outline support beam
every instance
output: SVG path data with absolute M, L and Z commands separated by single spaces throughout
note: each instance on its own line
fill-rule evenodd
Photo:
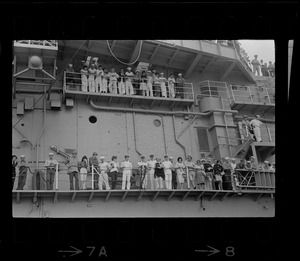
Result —
M 179 49 L 176 49 L 172 56 L 168 62 L 168 66 L 169 65 L 171 64 L 178 53 L 179 51 Z
M 235 62 L 232 62 L 230 66 L 229 64 L 229 66 L 226 70 L 224 74 L 222 76 L 220 80 L 220 81 L 224 81 L 224 80 L 231 72 L 234 68 L 236 64 Z
M 71 202 L 74 202 L 77 192 L 73 192 L 72 199 L 71 197 Z
M 255 201 L 257 202 L 264 194 L 265 193 L 261 193 L 256 197 Z
M 155 99 L 153 99 L 150 105 L 150 108 L 152 108 L 155 102 Z
M 111 194 L 111 191 L 109 191 L 105 199 L 105 202 L 107 202 Z
M 153 198 L 152 199 L 153 202 L 157 197 L 159 195 L 160 191 L 157 191 Z
M 195 201 L 198 201 L 202 196 L 205 192 L 206 191 L 202 191 L 195 199 Z
M 113 97 L 111 95 L 109 99 L 108 106 L 112 105 L 111 104 L 111 102 Z
M 181 201 L 185 200 L 185 199 L 188 195 L 190 192 L 191 191 L 187 191 L 183 197 L 182 196 Z
M 137 58 L 140 47 L 140 46 L 142 43 L 142 41 L 140 40 L 138 40 L 135 46 L 134 50 L 131 55 L 131 58 L 129 59 L 129 63 L 132 63 Z
M 20 192 L 17 192 L 17 200 L 16 198 L 17 203 L 20 203 Z
M 229 193 L 229 192 L 225 193 L 224 195 L 221 199 L 221 201 L 222 201 L 226 198 Z
M 195 57 L 194 59 L 187 70 L 186 71 L 184 75 L 185 78 L 187 78 L 193 71 L 197 65 L 202 56 L 202 53 L 198 53 Z
M 125 192 L 121 200 L 122 203 L 125 199 L 127 195 L 128 191 L 129 190 L 125 191 Z
M 93 193 L 92 191 L 89 197 L 88 202 L 92 202 L 91 201 L 94 195 L 94 191 Z
M 58 192 L 55 192 L 54 197 L 54 203 L 58 202 L 57 201 L 58 196 Z
M 215 58 L 216 57 L 212 57 L 212 58 L 205 66 L 205 67 L 201 73 L 204 73 L 207 69 L 207 67 L 208 69 L 210 65 L 214 62 Z
M 150 64 L 152 62 L 156 54 L 156 53 L 158 50 L 160 46 L 160 44 L 158 44 L 155 48 L 149 60 Z
M 174 194 L 175 192 L 175 190 L 173 191 L 172 192 L 168 197 L 166 200 L 167 201 L 169 201 Z
M 141 191 L 137 200 L 138 201 L 140 201 L 144 193 L 145 192 Z
M 130 102 L 130 106 L 134 105 L 133 104 L 134 98 L 132 98 Z
M 214 193 L 214 194 L 210 199 L 210 201 L 214 199 L 219 193 L 219 192 L 220 191 Z
M 170 107 L 170 110 L 172 110 L 176 102 L 177 101 L 173 101 Z

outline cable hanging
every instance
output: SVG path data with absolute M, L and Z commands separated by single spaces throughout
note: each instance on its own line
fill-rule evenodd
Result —
M 126 63 L 118 59 L 113 53 L 110 47 L 108 40 L 105 41 L 107 41 L 107 45 L 112 56 L 119 62 L 125 65 L 132 65 L 137 62 L 140 56 L 142 47 L 142 39 L 140 43 L 139 53 L 135 61 L 131 63 Z
M 32 106 L 30 109 L 33 109 L 34 107 L 37 103 L 48 91 L 56 82 L 57 81 L 57 77 L 56 80 L 49 85 L 48 90 L 41 95 Z M 69 61 L 68 64 L 70 63 L 77 54 L 83 45 L 86 41 L 85 39 L 83 42 L 76 52 Z M 24 114 L 12 127 L 12 128 L 16 128 L 14 127 L 28 114 Z M 63 68 L 63 72 L 66 69 L 68 65 Z

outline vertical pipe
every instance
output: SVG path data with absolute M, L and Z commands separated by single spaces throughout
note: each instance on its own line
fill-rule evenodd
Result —
M 175 115 L 172 115 L 173 122 L 173 126 L 174 136 L 176 142 L 179 146 L 183 148 L 184 152 L 185 159 L 187 156 L 186 149 L 184 145 L 179 142 L 176 135 L 175 118 Z
M 36 144 L 36 161 L 37 169 L 39 169 L 39 153 L 40 139 L 44 131 L 46 124 L 46 87 L 44 87 L 44 96 L 43 117 L 43 126 L 41 131 L 37 139 Z
M 55 189 L 58 190 L 58 163 L 56 166 L 55 179 Z
M 91 168 L 92 166 L 92 190 L 94 190 L 94 167 L 92 164 Z
M 163 137 L 164 144 L 165 154 L 169 154 L 167 152 L 167 148 L 165 134 L 165 128 L 164 119 L 162 115 L 160 114 L 155 114 L 158 115 L 160 118 L 161 116 L 162 123 Z
M 126 150 L 127 155 L 129 153 L 128 150 L 128 133 L 127 118 L 127 114 L 125 111 L 125 122 L 126 136 L 126 144 L 127 142 Z
M 136 127 L 135 116 L 135 112 L 133 112 L 133 120 L 134 134 L 135 149 L 135 150 L 139 156 L 143 154 L 137 149 L 137 142 Z

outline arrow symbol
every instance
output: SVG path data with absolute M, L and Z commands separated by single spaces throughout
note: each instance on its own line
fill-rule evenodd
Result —
M 72 250 L 60 250 L 57 252 L 69 252 L 74 253 L 70 256 L 72 256 L 82 253 L 82 250 L 80 250 L 72 246 L 70 246 L 71 248 L 76 249 L 76 251 Z
M 212 247 L 207 245 L 207 247 L 211 248 L 208 250 L 194 250 L 197 252 L 209 252 L 211 253 L 206 256 L 209 256 L 215 254 L 220 252 L 220 251 Z

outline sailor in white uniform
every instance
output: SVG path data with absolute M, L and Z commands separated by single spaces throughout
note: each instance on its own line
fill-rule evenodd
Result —
M 164 169 L 165 177 L 166 189 L 172 189 L 172 173 L 171 169 L 173 165 L 169 160 L 169 156 L 168 155 L 164 155 L 164 161 L 162 163 Z
M 117 79 L 119 76 L 115 71 L 114 67 L 112 67 L 110 73 L 108 75 L 109 81 L 110 79 L 108 87 L 109 88 L 109 92 L 113 94 L 117 94 Z
M 160 80 L 161 93 L 162 97 L 168 98 L 167 97 L 166 84 L 167 80 L 164 76 L 164 75 L 163 71 L 161 74 L 160 72 L 159 82 Z
M 154 161 L 154 154 L 150 154 L 150 158 L 147 162 L 147 167 L 148 171 L 147 174 L 150 180 L 150 184 L 151 190 L 154 190 L 154 175 L 156 164 L 157 163 L 155 159 Z M 147 180 L 149 179 L 146 179 L 146 187 L 147 185 Z
M 100 64 L 96 70 L 96 79 L 95 83 L 96 87 L 96 92 L 100 92 L 102 84 L 102 78 L 104 74 L 103 70 L 101 65 Z
M 132 164 L 129 160 L 129 155 L 125 155 L 125 160 L 121 163 L 121 167 L 123 171 L 122 182 L 122 190 L 125 190 L 126 181 L 127 183 L 127 190 L 130 190 L 130 180 L 132 173 Z
M 88 69 L 87 71 L 88 66 L 86 65 L 85 64 L 81 70 L 80 69 L 81 77 L 81 83 L 82 81 L 81 91 L 87 92 L 87 88 L 88 82 L 87 78 L 88 74 Z
M 254 134 L 257 142 L 261 142 L 262 140 L 261 136 L 261 132 L 260 127 L 263 123 L 259 120 L 260 116 L 258 115 L 256 115 L 256 118 L 250 121 L 250 123 L 253 127 Z
M 133 95 L 134 93 L 132 82 L 132 78 L 134 77 L 134 73 L 131 71 L 131 67 L 128 67 L 126 72 L 125 75 L 126 75 L 125 82 L 125 89 L 126 95 Z
M 100 156 L 99 169 L 100 173 L 99 182 L 99 189 L 102 190 L 102 186 L 103 182 L 104 182 L 106 190 L 110 190 L 110 188 L 108 180 L 108 175 L 107 173 L 109 169 L 109 163 L 104 161 L 105 159 L 105 157 L 104 156 Z
M 89 92 L 95 92 L 95 77 L 96 73 L 95 64 L 91 64 L 91 68 L 88 69 L 89 75 L 88 82 L 89 88 Z

